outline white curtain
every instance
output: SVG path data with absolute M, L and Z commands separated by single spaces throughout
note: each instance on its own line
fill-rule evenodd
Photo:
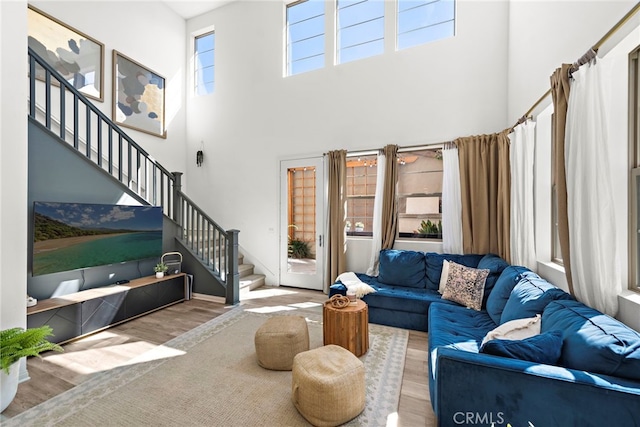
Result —
M 371 253 L 369 267 L 367 270 L 366 274 L 372 276 L 378 276 L 378 267 L 379 255 L 382 245 L 382 209 L 384 185 L 386 166 L 386 157 L 383 151 L 379 151 L 377 159 L 377 171 L 376 188 L 373 213 L 373 231 Z
M 442 204 L 443 252 L 453 254 L 463 254 L 463 234 L 462 232 L 460 174 L 458 152 L 457 147 L 451 143 L 447 143 L 442 151 L 443 157 L 443 173 Z
M 622 290 L 620 266 L 617 253 L 615 213 L 613 203 L 606 115 L 600 66 L 593 63 L 582 66 L 573 76 L 568 104 L 565 145 L 565 162 L 567 181 L 569 236 L 571 251 L 571 271 L 576 298 L 584 303 L 612 316 L 618 312 L 617 295 Z
M 537 269 L 534 227 L 534 155 L 535 133 L 535 122 L 527 121 L 515 127 L 513 131 L 509 136 L 510 142 L 511 196 L 510 218 L 511 217 L 510 234 L 511 264 L 525 266 L 534 271 Z

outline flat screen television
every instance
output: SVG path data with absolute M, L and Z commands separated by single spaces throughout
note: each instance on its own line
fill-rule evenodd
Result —
M 160 257 L 162 253 L 162 236 L 163 214 L 161 207 L 147 206 L 132 206 L 95 204 L 46 202 L 34 202 L 34 220 L 32 276 L 35 276 L 144 259 Z

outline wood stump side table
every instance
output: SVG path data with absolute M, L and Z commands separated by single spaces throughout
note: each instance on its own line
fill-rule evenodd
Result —
M 367 352 L 369 345 L 368 322 L 368 306 L 363 300 L 357 300 L 356 305 L 350 305 L 344 308 L 335 308 L 326 303 L 323 308 L 323 327 L 324 345 L 333 344 L 338 345 L 352 352 L 355 356 L 359 357 Z

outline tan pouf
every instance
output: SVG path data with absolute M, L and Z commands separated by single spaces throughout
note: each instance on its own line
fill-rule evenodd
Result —
M 308 327 L 305 318 L 301 316 L 276 316 L 268 319 L 256 332 L 254 342 L 259 365 L 265 368 L 273 370 L 291 370 L 294 358 L 298 353 L 309 350 L 309 338 Z
M 337 426 L 354 418 L 362 412 L 365 407 L 365 398 L 366 392 L 364 364 L 348 350 L 336 345 L 329 345 L 298 354 L 294 359 L 292 374 L 292 401 L 302 416 L 314 426 Z

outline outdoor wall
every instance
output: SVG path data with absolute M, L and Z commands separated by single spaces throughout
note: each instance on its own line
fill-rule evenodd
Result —
M 327 52 L 327 65 L 323 69 L 283 78 L 285 11 L 281 1 L 239 1 L 187 21 L 187 33 L 192 34 L 214 27 L 216 32 L 216 89 L 213 95 L 194 98 L 189 95 L 187 103 L 187 130 L 189 175 L 188 194 L 225 228 L 239 228 L 241 249 L 249 262 L 255 262 L 259 272 L 266 274 L 268 284 L 277 284 L 279 244 L 279 160 L 323 155 L 333 149 L 371 149 L 394 143 L 403 146 L 447 141 L 460 136 L 500 131 L 506 126 L 508 2 L 459 1 L 457 11 L 457 33 L 455 37 L 400 51 L 387 50 L 383 55 L 334 66 L 331 52 Z M 203 142 L 205 162 L 201 168 L 195 168 L 195 153 Z M 394 35 L 394 18 L 385 20 L 388 35 Z M 333 45 L 333 34 L 328 31 L 326 45 Z
M 63 22 L 96 39 L 105 45 L 104 68 L 104 102 L 94 102 L 108 117 L 113 119 L 112 113 L 113 85 L 113 49 L 147 67 L 165 78 L 166 85 L 165 96 L 165 114 L 168 138 L 164 139 L 128 128 L 122 128 L 125 132 L 170 171 L 185 171 L 185 128 L 186 122 L 184 101 L 185 59 L 185 21 L 177 15 L 162 2 L 136 1 L 93 1 L 89 2 L 67 1 L 33 1 L 32 5 Z

